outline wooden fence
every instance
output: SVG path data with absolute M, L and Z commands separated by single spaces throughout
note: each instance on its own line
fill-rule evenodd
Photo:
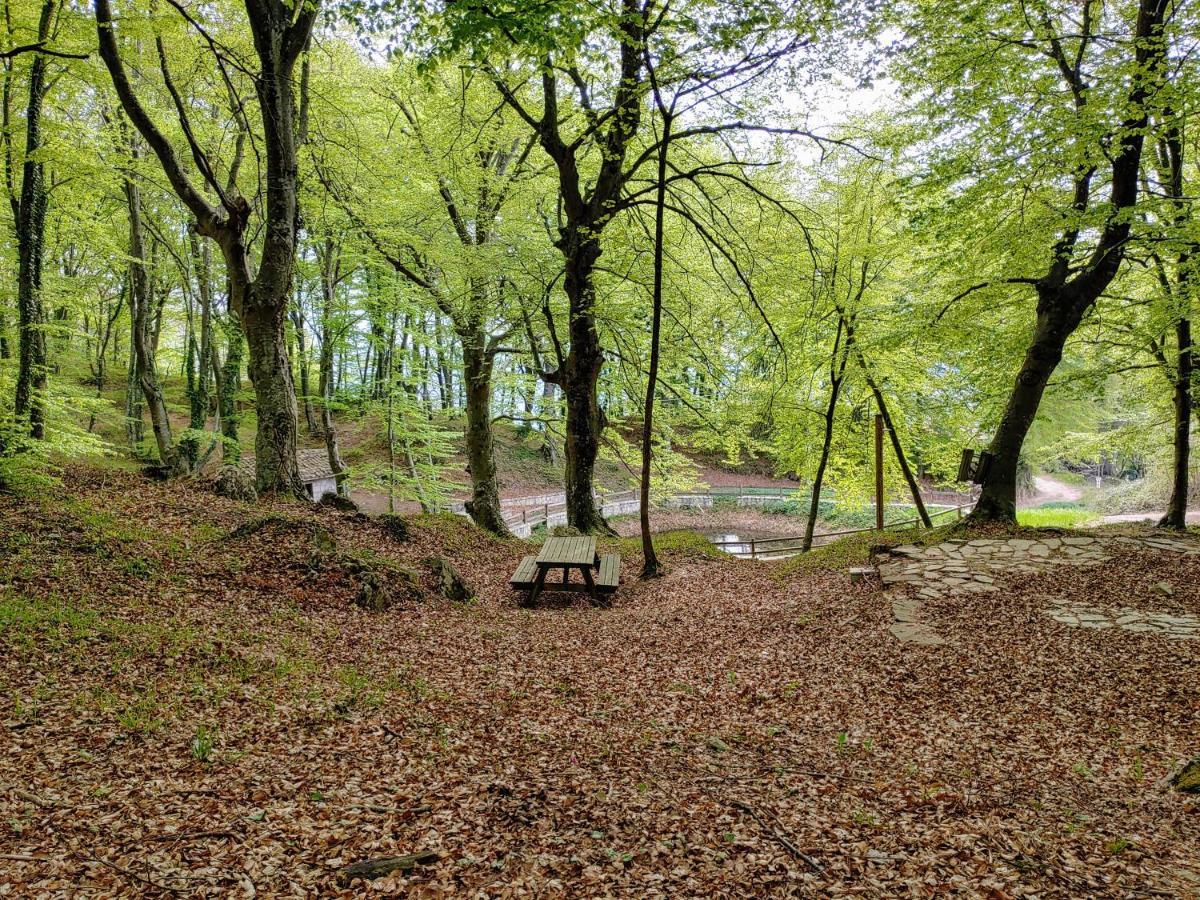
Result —
M 783 536 L 754 539 L 746 539 L 723 541 L 713 541 L 714 545 L 732 555 L 744 558 L 757 559 L 780 559 L 803 552 L 803 536 Z M 813 545 L 817 546 L 825 541 L 851 535 L 877 531 L 874 527 L 821 533 L 813 535 Z M 930 520 L 953 514 L 962 519 L 963 511 L 973 508 L 974 502 L 941 509 L 930 513 Z M 892 529 L 920 525 L 920 519 L 915 518 L 891 523 L 885 523 L 885 529 Z
M 562 492 L 503 499 L 501 503 L 504 520 L 515 536 L 528 538 L 537 527 L 552 527 L 567 523 L 565 496 Z M 710 508 L 717 501 L 732 501 L 740 507 L 760 507 L 769 502 L 793 500 L 797 492 L 768 488 L 731 487 L 677 495 L 659 499 L 655 505 L 668 508 Z M 602 514 L 606 516 L 632 515 L 638 512 L 639 500 L 636 490 L 595 495 Z M 929 492 L 926 498 L 931 505 L 961 504 L 963 500 L 972 500 L 968 505 L 955 507 L 961 509 L 973 505 L 973 497 L 953 492 Z M 771 538 L 754 542 L 738 541 L 728 543 L 741 545 L 799 539 Z M 465 508 L 460 500 L 449 505 L 451 511 L 465 515 Z M 753 557 L 768 556 L 771 551 L 759 551 L 752 546 L 750 553 Z M 797 548 L 787 548 L 789 553 L 799 552 Z M 850 534 L 857 531 L 835 533 Z

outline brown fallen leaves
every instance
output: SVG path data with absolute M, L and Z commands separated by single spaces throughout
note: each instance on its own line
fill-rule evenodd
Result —
M 1121 607 L 1141 598 L 1200 613 L 1200 565 L 1172 554 L 1129 552 L 1097 569 L 1003 580 L 1005 593 L 927 603 L 924 615 L 960 649 L 905 647 L 888 635 L 889 607 L 870 581 L 852 586 L 843 572 L 780 580 L 763 564 L 675 555 L 667 578 L 638 584 L 636 549 L 624 544 L 625 580 L 610 611 L 550 593 L 539 610 L 519 610 L 505 583 L 526 545 L 485 539 L 462 521 L 415 518 L 403 543 L 380 524 L 337 512 L 250 508 L 182 485 L 155 485 L 126 474 L 79 468 L 54 499 L 0 501 L 0 889 L 16 895 L 359 896 L 717 896 L 803 895 L 1057 897 L 1200 893 L 1200 800 L 1158 786 L 1200 742 L 1200 641 L 1068 628 L 1043 615 L 1050 596 Z M 445 555 L 479 594 L 467 606 L 436 600 L 369 614 L 352 604 L 354 587 L 341 570 L 304 566 L 313 528 L 278 528 L 230 541 L 229 532 L 263 514 L 299 518 L 331 533 L 339 552 L 414 572 L 435 588 L 423 560 Z M 372 880 L 339 884 L 339 872 L 354 862 L 412 854 L 427 862 Z M 1177 588 L 1168 603 L 1150 591 L 1165 578 Z

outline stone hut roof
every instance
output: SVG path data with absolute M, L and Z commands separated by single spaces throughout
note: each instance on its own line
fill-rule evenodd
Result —
M 322 480 L 334 478 L 334 474 L 329 464 L 327 451 L 323 449 L 299 449 L 297 455 L 299 472 L 301 481 L 306 484 Z M 237 465 L 242 470 L 253 479 L 256 473 L 254 456 L 242 456 Z

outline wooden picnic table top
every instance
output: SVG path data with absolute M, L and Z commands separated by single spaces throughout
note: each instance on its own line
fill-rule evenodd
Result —
M 539 567 L 570 566 L 580 567 L 587 566 L 594 566 L 596 561 L 596 538 L 592 536 L 580 536 L 576 537 L 548 537 L 537 556 L 536 561 Z

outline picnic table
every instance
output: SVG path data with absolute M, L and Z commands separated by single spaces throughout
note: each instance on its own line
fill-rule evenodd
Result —
M 530 591 L 524 604 L 532 607 L 545 587 L 548 574 L 553 570 L 562 570 L 562 581 L 551 585 L 551 590 L 569 592 L 587 592 L 594 603 L 600 602 L 600 598 L 614 593 L 619 583 L 620 556 L 614 553 L 601 555 L 597 553 L 595 536 L 548 537 L 536 556 L 525 556 L 509 583 L 516 589 Z M 582 578 L 582 583 L 570 581 L 571 570 L 578 570 Z

